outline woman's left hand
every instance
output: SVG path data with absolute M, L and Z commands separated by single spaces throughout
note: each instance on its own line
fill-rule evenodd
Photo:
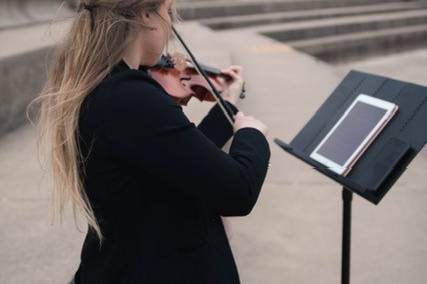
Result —
M 222 93 L 221 96 L 222 94 L 223 99 L 228 101 L 235 105 L 242 92 L 244 84 L 243 73 L 243 67 L 237 65 L 233 65 L 226 69 L 221 69 L 221 72 L 231 77 L 232 78 L 231 82 L 228 86 Z

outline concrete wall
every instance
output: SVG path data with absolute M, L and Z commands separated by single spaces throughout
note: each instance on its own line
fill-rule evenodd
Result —
M 37 96 L 42 87 L 42 85 L 46 78 L 46 72 L 45 63 L 47 55 L 52 48 L 48 47 L 17 55 L 4 58 L 0 61 L 0 136 L 10 131 L 25 122 L 26 118 L 25 113 L 28 103 Z
M 46 78 L 48 64 L 49 60 L 48 55 L 57 41 L 64 33 L 64 29 L 69 25 L 63 20 L 72 15 L 71 11 L 65 6 L 58 11 L 61 1 L 53 0 L 40 0 L 36 1 L 24 0 L 0 0 L 0 137 L 9 132 L 26 121 L 25 111 L 28 103 L 38 95 Z

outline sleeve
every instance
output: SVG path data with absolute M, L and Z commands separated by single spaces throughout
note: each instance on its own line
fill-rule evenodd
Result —
M 227 119 L 218 103 L 216 103 L 210 110 L 208 113 L 198 125 L 198 129 L 207 137 L 212 141 L 221 149 L 225 144 L 233 135 L 233 127 Z M 228 104 L 235 114 L 238 112 L 237 107 L 233 104 L 227 101 L 224 101 Z
M 255 128 L 244 128 L 237 131 L 228 154 L 223 151 L 197 128 L 194 123 L 190 122 L 183 112 L 182 108 L 160 90 L 150 85 L 135 81 L 126 83 L 111 96 L 107 105 L 108 114 L 105 118 L 106 134 L 110 144 L 111 153 L 117 161 L 126 165 L 154 176 L 173 185 L 171 189 L 200 198 L 205 199 L 211 207 L 223 216 L 243 216 L 250 213 L 257 200 L 267 172 L 270 151 L 268 142 L 263 134 Z

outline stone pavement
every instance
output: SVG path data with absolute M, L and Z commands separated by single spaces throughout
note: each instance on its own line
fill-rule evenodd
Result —
M 382 75 L 397 79 L 411 82 L 422 85 L 427 86 L 427 78 L 426 74 L 427 70 L 427 49 L 419 49 L 411 52 L 400 53 L 361 61 L 349 64 L 349 63 L 340 64 L 336 67 L 342 68 L 343 72 L 346 72 L 350 69 L 354 69 Z
M 206 63 L 221 67 L 232 63 L 243 65 L 247 82 L 248 98 L 238 103 L 241 110 L 264 121 L 271 128 L 268 137 L 272 149 L 271 167 L 258 202 L 252 213 L 246 217 L 231 218 L 231 242 L 243 284 L 319 283 L 339 283 L 341 236 L 341 190 L 338 186 L 282 151 L 272 142 L 275 136 L 289 142 L 337 85 L 351 66 L 332 67 L 308 55 L 302 54 L 284 45 L 267 38 L 243 32 L 224 32 L 217 35 L 194 23 L 187 23 L 178 27 L 197 57 Z M 48 197 L 40 166 L 36 156 L 34 129 L 27 125 L 0 139 L 0 239 L 0 283 L 66 283 L 78 265 L 81 245 L 84 234 L 75 230 L 69 210 L 62 226 L 51 226 Z M 427 279 L 427 239 L 424 235 L 427 231 L 427 217 L 424 204 L 427 197 L 424 174 L 427 161 L 427 154 L 423 152 L 403 177 L 378 206 L 373 205 L 355 195 L 353 208 L 352 283 L 360 284 L 425 283 Z M 382 67 L 382 72 L 398 69 L 404 71 L 405 61 L 414 66 L 406 72 L 420 71 L 408 76 L 421 78 L 426 62 L 419 59 L 410 61 L 409 57 L 394 61 L 394 66 Z M 185 111 L 196 123 L 211 105 L 193 102 Z
M 333 283 L 339 283 L 341 238 L 341 190 L 337 185 L 315 172 L 309 167 L 289 156 L 272 144 L 272 166 L 260 200 L 252 214 L 246 218 L 237 218 L 234 224 L 236 236 L 232 241 L 242 277 L 243 283 Z M 352 254 L 352 283 L 424 283 L 427 279 L 424 267 L 427 260 L 426 241 L 424 237 L 427 227 L 423 203 L 426 199 L 424 172 L 427 160 L 427 154 L 423 152 L 394 188 L 377 207 L 356 196 L 354 200 Z M 243 108 L 262 119 L 270 126 L 270 138 L 279 137 L 288 142 L 309 118 L 352 66 L 337 68 L 326 65 L 310 56 L 301 54 L 262 37 L 239 32 L 224 32 L 225 41 L 233 46 L 233 61 L 245 67 L 250 90 L 248 100 L 242 103 Z M 397 60 L 393 63 L 398 70 L 405 70 L 401 67 L 411 63 L 411 70 L 419 70 L 415 77 L 422 78 L 427 61 L 419 60 Z

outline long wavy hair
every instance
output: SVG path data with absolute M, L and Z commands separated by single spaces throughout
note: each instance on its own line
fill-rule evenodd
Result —
M 84 168 L 85 158 L 81 152 L 77 137 L 79 137 L 78 118 L 82 102 L 90 93 L 111 71 L 114 65 L 119 62 L 128 43 L 130 43 L 142 25 L 139 16 L 143 11 L 156 12 L 165 0 L 81 0 L 78 4 L 78 8 L 68 33 L 60 44 L 55 49 L 49 69 L 47 80 L 39 96 L 27 106 L 27 116 L 32 124 L 36 124 L 38 154 L 42 156 L 46 165 L 44 169 L 50 183 L 53 218 L 59 214 L 61 223 L 65 205 L 70 201 L 76 226 L 78 216 L 83 217 L 89 226 L 93 228 L 102 244 L 103 235 L 83 186 L 83 179 L 82 172 L 78 169 Z M 29 115 L 32 105 L 38 103 L 37 113 L 37 123 L 33 123 Z M 85 5 L 89 5 L 92 9 L 81 9 Z M 177 17 L 175 8 L 173 17 Z

